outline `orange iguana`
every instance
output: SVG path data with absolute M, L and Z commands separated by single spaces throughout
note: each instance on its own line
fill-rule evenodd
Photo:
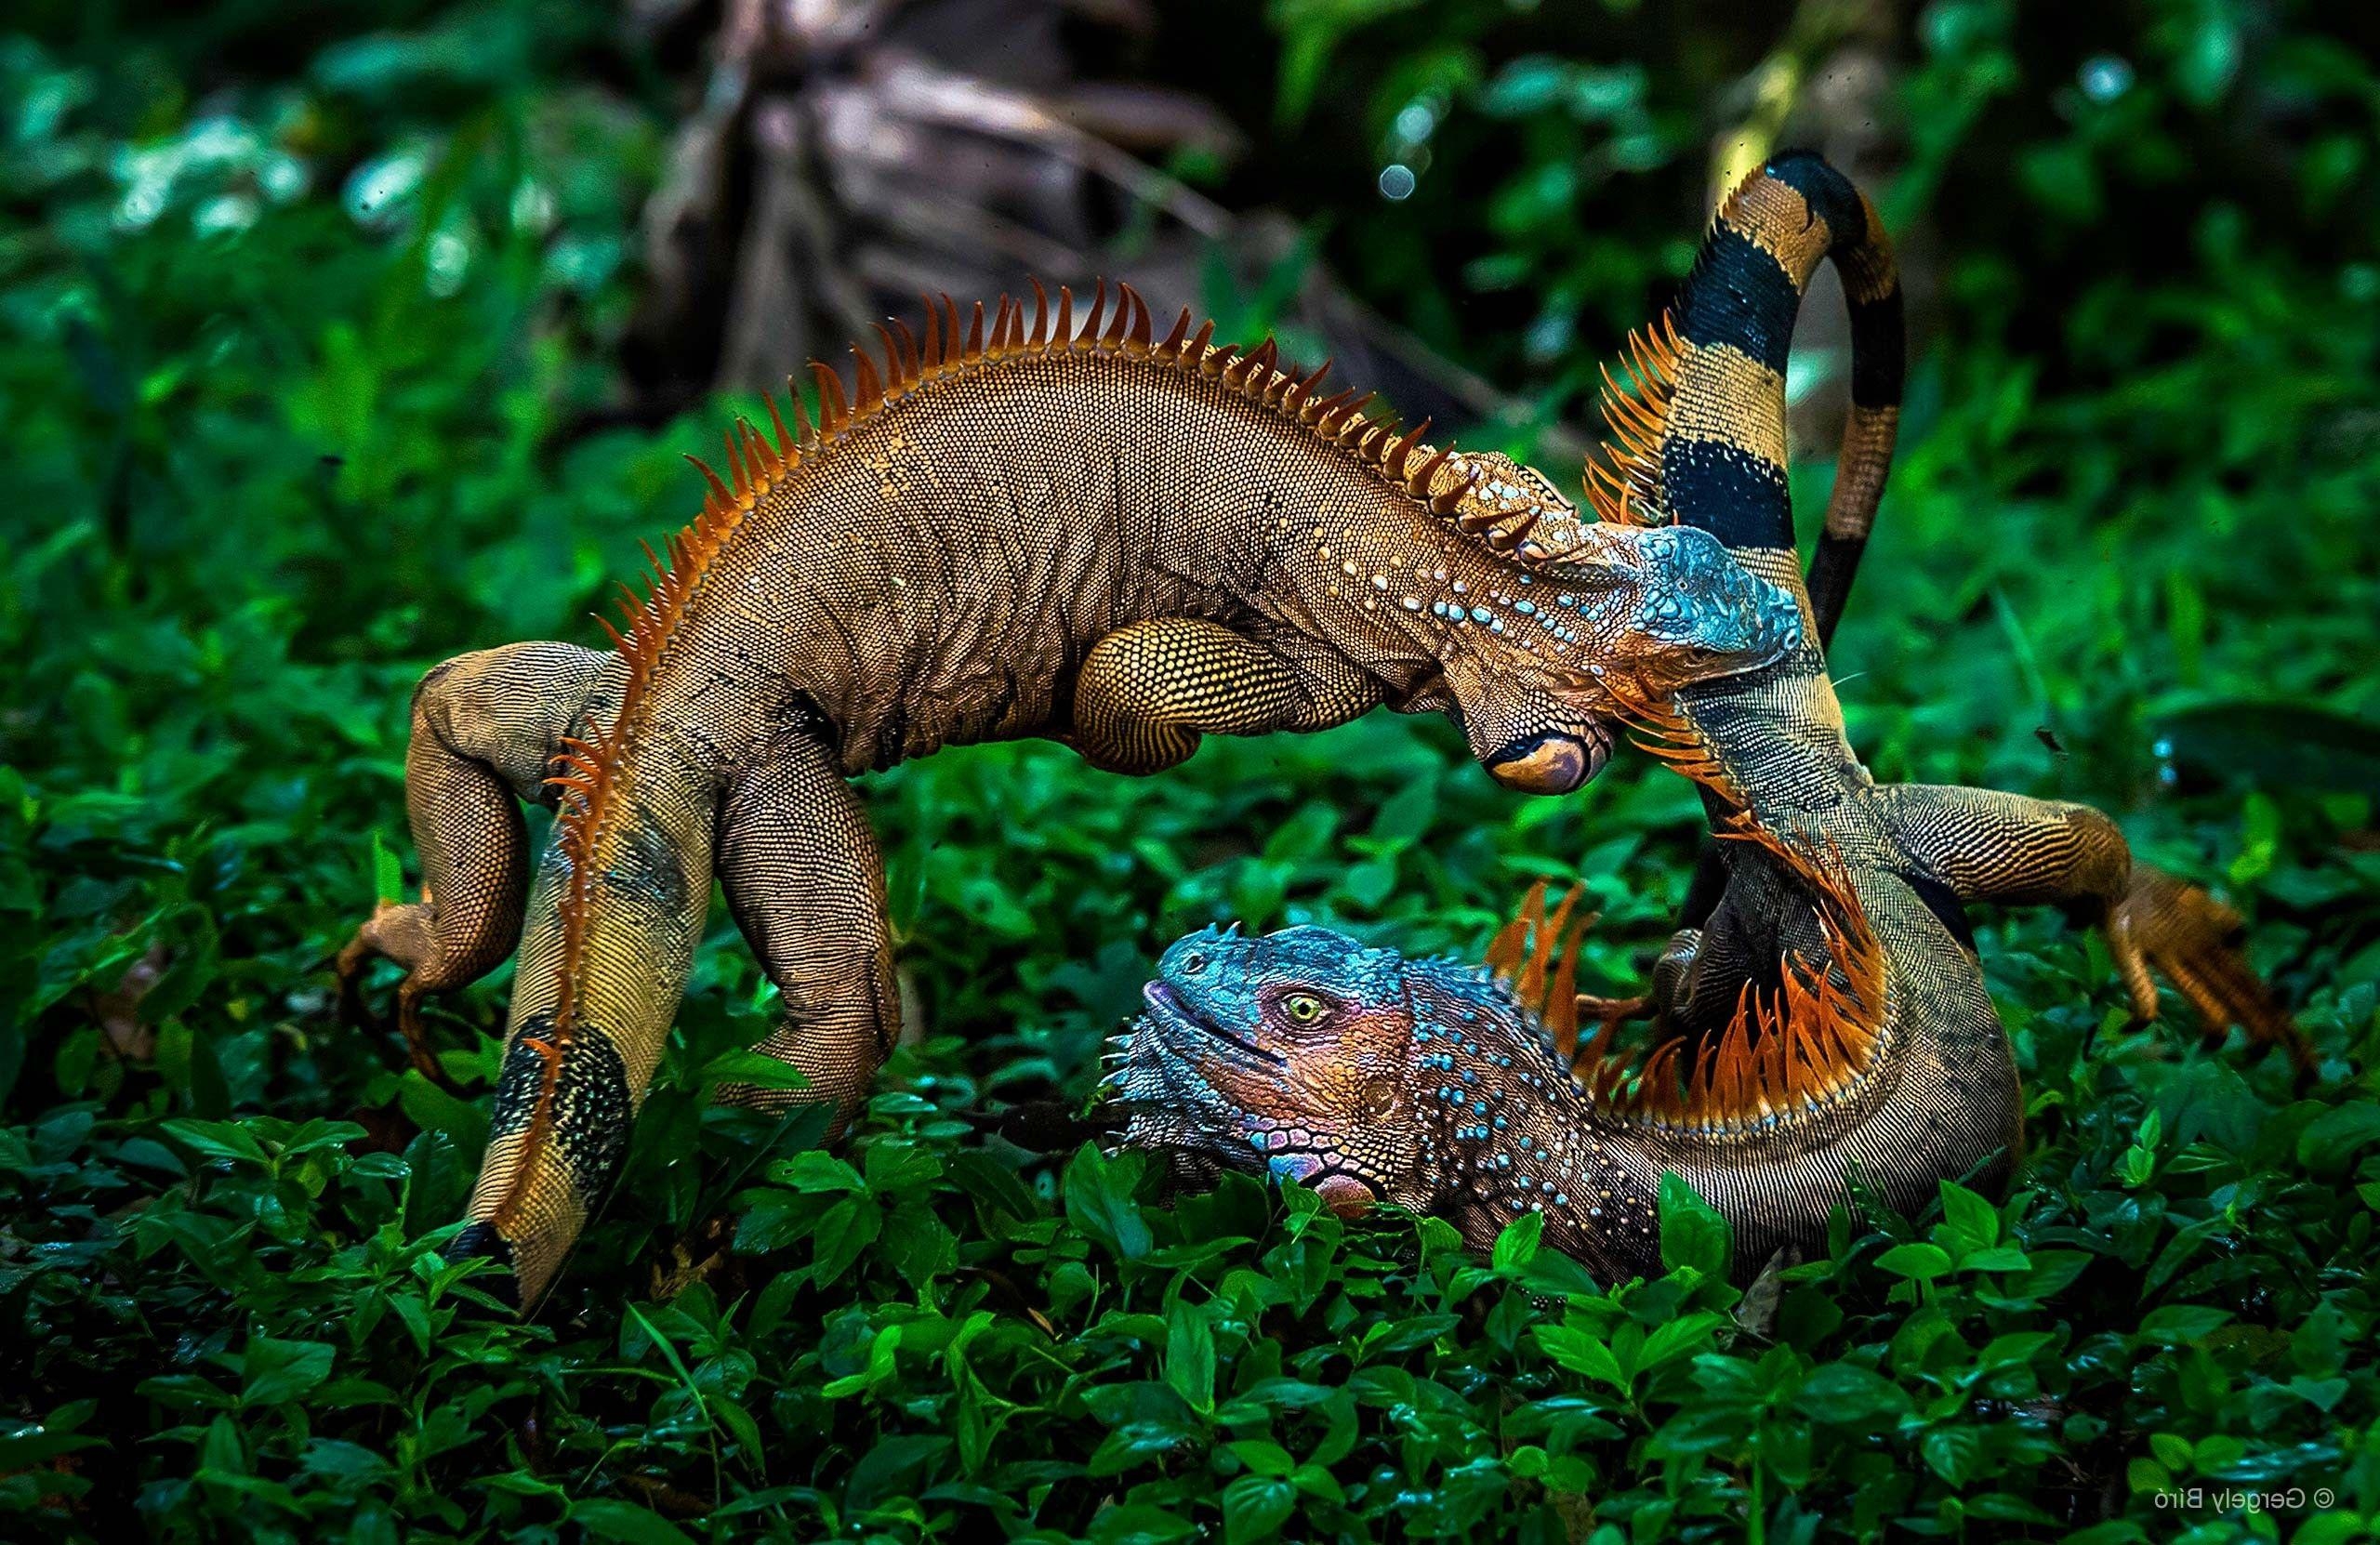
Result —
M 1500 456 L 1459 456 L 1367 418 L 1363 402 L 1278 367 L 1274 347 L 1216 348 L 1187 314 L 1160 337 L 1137 294 L 1102 289 L 1079 324 L 1070 294 L 1051 306 L 1037 287 L 1034 306 L 928 307 L 922 342 L 900 324 L 882 331 L 882 365 L 857 350 L 855 390 L 818 365 L 819 417 L 765 436 L 739 422 L 699 518 L 671 541 L 608 655 L 549 642 L 462 655 L 428 674 L 414 703 L 406 798 L 424 871 L 424 900 L 377 914 L 340 956 L 346 981 L 377 951 L 405 966 L 398 1010 L 419 1061 L 421 996 L 467 984 L 521 946 L 489 1149 L 456 1250 L 509 1260 L 524 1304 L 542 1294 L 615 1170 L 674 1013 L 714 880 L 787 1004 L 787 1021 L 760 1047 L 805 1074 L 812 1097 L 851 1110 L 883 1056 L 897 1020 L 879 857 L 847 777 L 952 745 L 1035 734 L 1064 738 L 1100 767 L 1147 773 L 1183 761 L 1204 733 L 1324 729 L 1380 706 L 1455 716 L 1478 759 L 1513 787 L 1562 793 L 1588 779 L 1609 753 L 1622 706 L 1771 663 L 1799 644 L 1803 621 L 1787 590 L 1751 576 L 1705 532 L 1585 522 L 1539 477 Z M 558 800 L 555 834 L 532 882 L 518 800 Z
M 1170 947 L 1109 1084 L 1131 1113 L 1124 1141 L 1181 1155 L 1192 1174 L 1226 1164 L 1300 1178 L 1348 1212 L 1383 1199 L 1450 1218 L 1478 1248 L 1524 1210 L 1546 1214 L 1546 1240 L 1613 1279 L 1659 1271 L 1657 1192 L 1663 1174 L 1678 1173 L 1734 1222 L 1740 1273 L 1818 1238 L 1855 1174 L 1894 1208 L 1911 1210 L 1934 1195 L 1938 1181 L 2002 1169 L 2017 1138 L 2020 1109 L 2011 1050 L 1983 983 L 1963 904 L 2066 902 L 2097 913 L 2139 1018 L 2156 1013 L 2152 962 L 2217 1026 L 2235 1022 L 2304 1057 L 2292 1025 L 2223 940 L 2237 921 L 2202 893 L 2133 861 L 2114 824 L 2092 809 L 1969 788 L 1875 785 L 1851 748 L 1814 625 L 1773 665 L 1634 702 L 1631 712 L 1649 748 L 1699 785 L 1723 858 L 1638 998 L 1607 1001 L 1576 994 L 1568 904 L 1547 919 L 1540 889 L 1489 956 L 1501 982 L 1448 961 L 1411 961 L 1313 927 L 1253 939 L 1210 930 Z M 1642 511 L 1720 535 L 1748 568 L 1804 597 L 1784 479 L 1783 350 L 1805 280 L 1830 244 L 1876 253 L 1874 212 L 1840 175 L 1811 156 L 1775 159 L 1728 201 L 1671 316 L 1634 350 L 1634 389 L 1609 396 L 1619 472 L 1596 486 L 1606 517 Z M 1863 461 L 1850 522 L 1831 518 L 1814 578 L 1831 622 L 1883 478 Z M 1889 450 L 1890 424 L 1873 390 L 1848 440 Z M 1643 1014 L 1655 1020 L 1649 1053 L 1623 1055 L 1616 1025 Z M 1845 276 L 1856 308 L 1881 271 L 1854 262 Z M 1580 1017 L 1605 1022 L 1581 1049 Z

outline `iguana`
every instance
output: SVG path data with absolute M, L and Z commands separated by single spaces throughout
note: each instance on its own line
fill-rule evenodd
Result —
M 1783 905 L 1781 972 L 1765 971 L 1745 931 L 1681 934 L 1654 971 L 1660 1038 L 1646 1057 L 1621 1055 L 1609 1021 L 1591 1044 L 1579 1045 L 1580 1021 L 1605 1004 L 1575 994 L 1576 893 L 1547 918 L 1540 885 L 1481 967 L 1448 957 L 1413 958 L 1312 925 L 1256 937 L 1209 928 L 1165 951 L 1142 1015 L 1119 1039 L 1106 1087 L 1127 1116 L 1121 1142 L 1163 1153 L 1194 1183 L 1229 1167 L 1306 1182 L 1346 1217 L 1385 1202 L 1448 1219 L 1482 1252 L 1522 1212 L 1543 1213 L 1546 1241 L 1612 1282 L 1659 1272 L 1659 1187 L 1676 1172 L 1731 1220 L 1739 1276 L 1821 1238 L 1853 1176 L 1897 1211 L 1919 1208 L 1946 1177 L 1988 1185 L 2003 1173 L 2019 1129 L 2016 1090 L 2006 1046 L 1960 931 L 1887 863 L 1862 867 L 1751 824 L 1739 828 Z M 2217 1023 L 2244 1023 L 2259 1037 L 2290 1035 L 2266 987 L 2222 942 L 2229 917 L 2200 892 L 2153 873 L 2124 908 L 2157 943 L 2144 953 Z M 2154 988 L 2130 971 L 2136 1010 L 2154 1011 Z
M 1131 1113 L 1124 1142 L 1305 1180 L 1347 1211 L 1384 1199 L 1451 1218 L 1480 1247 L 1522 1210 L 1545 1212 L 1548 1241 L 1616 1278 L 1658 1268 L 1658 1182 L 1674 1171 L 1733 1220 L 1745 1269 L 1818 1236 L 1854 1172 L 1895 1208 L 1920 1205 L 1944 1177 L 1990 1176 L 2003 1167 L 2018 1135 L 2018 1094 L 2008 1044 L 1983 984 L 1963 904 L 2060 902 L 2096 910 L 2139 1017 L 2156 1012 L 2149 955 L 2212 1019 L 2285 1037 L 2287 1022 L 2221 941 L 2230 920 L 2202 894 L 2134 864 L 2115 825 L 2091 808 L 1958 787 L 1875 785 L 1850 747 L 1814 625 L 1776 665 L 1633 705 L 1644 743 L 1699 786 L 1724 855 L 1721 883 L 1670 942 L 1642 998 L 1580 998 L 1562 911 L 1546 919 L 1540 892 L 1490 957 L 1515 989 L 1448 961 L 1411 961 L 1313 927 L 1252 939 L 1210 930 L 1169 948 L 1110 1084 Z M 1608 403 L 1622 441 L 1599 503 L 1608 515 L 1645 511 L 1720 535 L 1743 561 L 1803 601 L 1783 471 L 1782 345 L 1809 271 L 1837 233 L 1873 231 L 1873 210 L 1823 162 L 1797 155 L 1776 160 L 1730 197 L 1669 319 L 1634 349 L 1635 383 Z M 1640 1060 L 1620 1052 L 1617 1024 L 1640 1013 L 1655 1019 L 1655 1047 Z M 1839 612 L 1849 572 L 1838 539 L 1829 606 Z M 1605 1021 L 1593 1042 L 1577 1045 L 1580 1014 Z
M 1219 348 L 1187 312 L 1160 338 L 1138 294 L 1101 287 L 1078 326 L 1073 296 L 1031 305 L 928 306 L 922 341 L 899 323 L 882 330 L 882 366 L 856 349 L 855 388 L 817 365 L 818 418 L 773 416 L 774 438 L 738 421 L 699 517 L 654 556 L 648 595 L 628 595 L 612 654 L 539 642 L 460 656 L 430 670 L 414 698 L 407 804 L 424 870 L 423 900 L 377 913 L 339 957 L 348 983 L 375 952 L 403 964 L 398 1017 L 421 1062 L 420 998 L 472 982 L 521 946 L 487 1155 L 453 1253 L 507 1260 L 524 1305 L 539 1298 L 614 1174 L 674 1014 L 714 879 L 787 1008 L 760 1050 L 799 1067 L 815 1098 L 848 1112 L 863 1093 L 898 1023 L 880 861 L 849 776 L 956 744 L 1040 734 L 1066 739 L 1099 767 L 1148 773 L 1185 759 L 1202 733 L 1323 729 L 1379 706 L 1450 712 L 1480 761 L 1513 787 L 1561 793 L 1591 777 L 1615 742 L 1620 706 L 1775 661 L 1804 626 L 1791 595 L 1748 575 L 1707 533 L 1587 522 L 1540 477 L 1499 456 L 1461 456 L 1367 417 L 1364 401 L 1279 367 L 1275 347 Z M 556 802 L 555 832 L 531 885 L 520 800 Z

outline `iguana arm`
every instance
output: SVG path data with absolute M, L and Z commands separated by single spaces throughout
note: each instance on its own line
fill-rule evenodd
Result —
M 860 800 L 817 739 L 795 730 L 738 774 L 725 796 L 719 868 L 723 894 L 740 931 L 783 998 L 783 1020 L 756 1049 L 800 1070 L 810 1086 L 799 1094 L 729 1087 L 722 1099 L 776 1108 L 799 1100 L 831 1103 L 838 1131 L 857 1109 L 879 1065 L 898 1038 L 901 1020 L 881 857 Z
M 1090 762 L 1105 770 L 1140 774 L 1169 769 L 1190 758 L 1203 733 L 1252 734 L 1281 731 L 1316 731 L 1349 721 L 1383 701 L 1385 686 L 1342 658 L 1326 654 L 1301 659 L 1213 622 L 1194 618 L 1161 618 L 1132 624 L 1109 634 L 1093 646 L 1078 676 L 1075 692 L 1072 744 Z
M 2158 994 L 2122 906 L 2131 888 L 2132 859 L 2127 844 L 2110 819 L 2086 805 L 2040 800 L 1996 791 L 1955 786 L 1910 785 L 1881 787 L 1870 794 L 1884 824 L 1921 872 L 1946 887 L 1960 901 L 2016 905 L 2060 904 L 2088 906 L 2102 927 L 2137 1018 L 2145 1023 L 2157 1015 Z

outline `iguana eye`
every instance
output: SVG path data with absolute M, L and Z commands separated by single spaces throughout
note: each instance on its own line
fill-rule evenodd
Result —
M 1314 996 L 1301 993 L 1289 995 L 1282 1001 L 1283 1011 L 1295 1023 L 1309 1023 L 1321 1018 L 1327 1006 L 1321 1000 Z

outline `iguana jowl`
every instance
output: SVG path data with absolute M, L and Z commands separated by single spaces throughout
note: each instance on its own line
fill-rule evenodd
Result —
M 1659 1269 L 1656 1197 L 1662 1175 L 1679 1173 L 1735 1222 L 1742 1271 L 1819 1236 L 1854 1172 L 1897 1209 L 1922 1205 L 1941 1180 L 1998 1170 L 2017 1138 L 2019 1105 L 2009 1046 L 1983 984 L 1962 904 L 2069 902 L 2097 908 L 2139 1016 L 2155 1013 L 2150 957 L 2217 1023 L 2238 1019 L 2261 1037 L 2289 1037 L 2289 1026 L 2221 941 L 2228 919 L 2202 894 L 2134 865 L 2114 825 L 2090 808 L 1965 788 L 1875 786 L 1848 745 L 1815 627 L 1775 666 L 1636 706 L 1651 748 L 1700 785 L 1726 861 L 1634 1001 L 1583 1000 L 1575 992 L 1567 906 L 1548 920 L 1540 895 L 1490 957 L 1507 984 L 1448 961 L 1412 961 L 1311 927 L 1255 939 L 1210 931 L 1170 947 L 1110 1082 L 1133 1113 L 1124 1141 L 1184 1155 L 1191 1169 L 1231 1164 L 1303 1179 L 1348 1211 L 1382 1198 L 1453 1219 L 1479 1248 L 1524 1210 L 1546 1214 L 1547 1240 L 1616 1278 Z M 1800 589 L 1782 470 L 1782 350 L 1804 281 L 1832 238 L 1874 250 L 1873 212 L 1839 175 L 1811 157 L 1775 160 L 1730 199 L 1657 346 L 1639 347 L 1637 390 L 1610 403 L 1625 442 L 1606 495 L 1722 535 L 1751 568 Z M 1835 522 L 1819 558 L 1831 620 L 1843 602 L 1858 534 Z M 1655 1018 L 1656 1044 L 1642 1059 L 1620 1054 L 1615 1026 L 1638 1013 Z M 1593 1044 L 1578 1047 L 1580 1011 L 1606 1022 Z M 1871 510 L 1882 469 L 1853 502 Z
M 1050 305 L 1032 307 L 929 308 L 924 338 L 885 331 L 882 370 L 857 350 L 856 395 L 817 366 L 822 418 L 766 437 L 739 423 L 701 517 L 674 539 L 609 655 L 543 642 L 464 656 L 431 670 L 416 695 L 406 785 L 426 896 L 367 922 L 340 961 L 349 976 L 376 950 L 408 967 L 398 998 L 407 1026 L 422 994 L 461 986 L 521 947 L 490 1146 L 456 1251 L 509 1258 L 524 1303 L 539 1297 L 615 1169 L 673 1016 L 715 877 L 788 1010 L 761 1049 L 800 1067 L 818 1098 L 849 1111 L 882 1058 L 897 1020 L 879 857 L 847 776 L 955 744 L 1043 733 L 1066 738 L 1099 766 L 1145 773 L 1187 758 L 1201 733 L 1323 729 L 1378 706 L 1451 711 L 1481 761 L 1514 787 L 1562 792 L 1602 764 L 1620 706 L 1778 659 L 1803 626 L 1788 594 L 1746 574 L 1706 533 L 1587 524 L 1538 477 L 1499 456 L 1456 456 L 1365 418 L 1363 403 L 1278 368 L 1271 343 L 1243 354 L 1182 320 L 1160 339 L 1136 294 L 1102 292 L 1078 327 L 1070 294 Z M 557 797 L 560 814 L 532 892 L 518 799 Z

